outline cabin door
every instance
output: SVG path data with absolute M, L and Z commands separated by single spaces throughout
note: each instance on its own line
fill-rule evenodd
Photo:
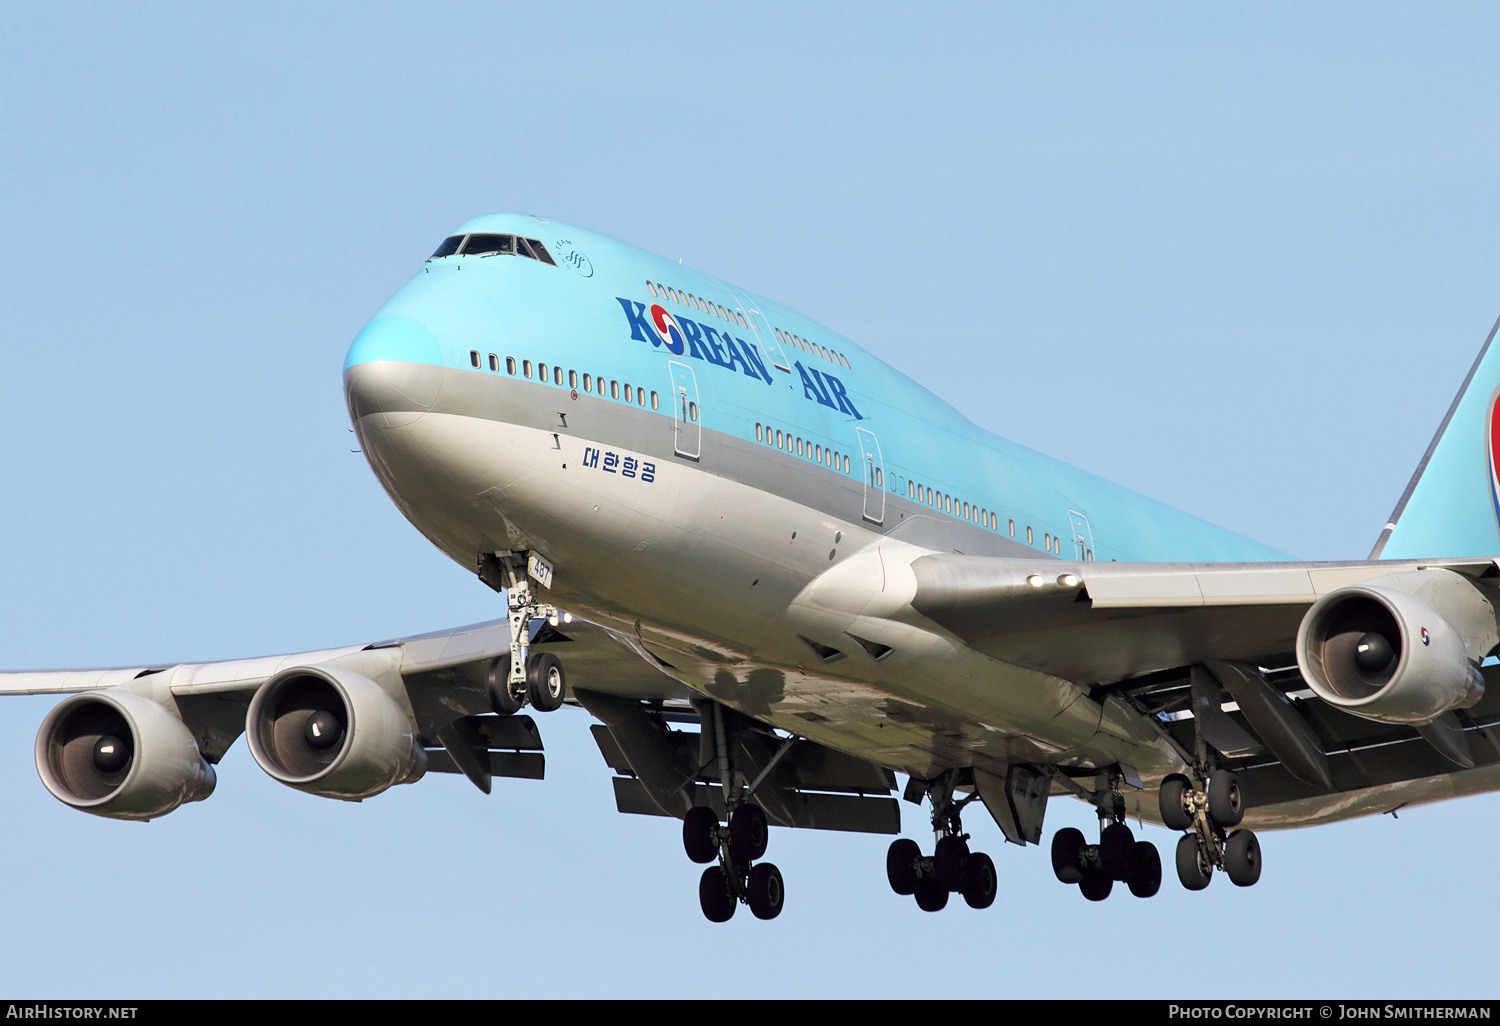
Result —
M 669 361 L 667 365 L 671 382 L 670 394 L 672 398 L 674 443 L 674 452 L 678 455 L 697 460 L 701 451 L 701 415 L 698 390 L 694 373 L 691 367 L 681 362 Z
M 1073 537 L 1074 558 L 1080 561 L 1092 560 L 1094 555 L 1091 528 L 1087 518 L 1084 513 L 1070 508 L 1067 513 Z
M 874 524 L 882 524 L 885 510 L 885 494 L 883 462 L 878 441 L 873 432 L 865 428 L 855 428 L 862 454 L 864 485 L 863 517 Z

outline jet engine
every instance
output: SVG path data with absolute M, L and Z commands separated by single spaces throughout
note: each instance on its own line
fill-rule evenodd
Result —
M 262 684 L 252 700 L 247 715 L 247 738 L 254 760 L 273 778 L 294 788 L 321 796 L 355 801 L 376 795 L 396 784 L 414 782 L 426 772 L 427 758 L 410 718 L 386 690 L 370 678 L 333 666 L 305 666 L 286 669 Z
M 1390 574 L 1330 592 L 1314 603 L 1303 618 L 1297 637 L 1297 658 L 1304 680 L 1321 699 L 1349 713 L 1379 722 L 1424 725 L 1454 708 L 1470 708 L 1483 697 L 1484 682 L 1477 665 L 1497 644 L 1494 608 L 1476 586 L 1460 575 L 1440 568 Z
M 115 819 L 146 820 L 165 815 L 187 802 L 201 800 L 212 794 L 216 783 L 215 770 L 204 760 L 190 731 L 176 715 L 159 703 L 135 694 L 110 689 L 74 695 L 56 706 L 43 721 L 37 737 L 34 759 L 43 783 L 56 798 L 75 809 Z

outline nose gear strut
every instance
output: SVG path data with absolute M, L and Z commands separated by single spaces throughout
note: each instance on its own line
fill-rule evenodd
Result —
M 533 576 L 545 585 L 550 584 L 552 572 L 551 564 L 535 553 L 498 552 L 482 555 L 477 575 L 492 588 L 506 591 L 510 634 L 510 652 L 495 659 L 490 666 L 486 683 L 487 692 L 492 709 L 500 715 L 512 715 L 529 703 L 540 711 L 552 711 L 561 706 L 567 682 L 560 661 L 548 652 L 534 656 L 529 653 L 533 624 L 539 619 L 555 625 L 571 621 L 571 615 L 539 599 L 532 585 Z

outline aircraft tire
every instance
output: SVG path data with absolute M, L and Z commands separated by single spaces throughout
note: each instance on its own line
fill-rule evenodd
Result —
M 1084 874 L 1081 864 L 1081 855 L 1086 845 L 1085 837 L 1079 829 L 1069 827 L 1058 831 L 1053 838 L 1051 846 L 1051 861 L 1056 879 L 1065 884 L 1080 884 L 1084 878 Z
M 772 863 L 764 862 L 754 866 L 748 875 L 746 890 L 746 898 L 752 912 L 758 919 L 767 920 L 776 918 L 782 910 L 784 902 L 784 885 L 779 869 Z
M 529 658 L 527 669 L 528 696 L 533 707 L 542 712 L 549 712 L 560 708 L 566 695 L 566 677 L 560 660 L 551 653 L 541 653 Z
M 886 865 L 888 881 L 894 893 L 904 896 L 913 895 L 918 884 L 917 863 L 921 858 L 920 846 L 914 840 L 907 838 L 898 838 L 889 845 L 886 860 Z
M 700 877 L 699 890 L 700 905 L 706 918 L 715 923 L 728 921 L 734 914 L 737 902 L 735 896 L 731 893 L 722 868 L 718 866 L 709 866 Z
M 510 654 L 504 654 L 494 658 L 488 668 L 486 682 L 486 693 L 492 710 L 499 715 L 505 716 L 512 715 L 520 711 L 524 704 L 524 698 L 517 698 L 511 693 L 509 682 Z
M 1158 893 L 1162 879 L 1162 868 L 1159 853 L 1154 845 L 1146 841 L 1137 841 L 1134 848 L 1131 873 L 1126 881 L 1132 894 L 1141 898 L 1149 898 Z
M 1242 821 L 1245 809 L 1243 795 L 1237 775 L 1231 772 L 1220 770 L 1210 775 L 1207 788 L 1209 818 L 1217 825 L 1224 828 L 1236 826 Z
M 961 837 L 950 835 L 937 839 L 934 857 L 934 873 L 937 883 L 949 892 L 958 892 L 963 888 L 965 867 L 969 856 L 969 850 L 966 841 Z
M 1186 808 L 1186 802 L 1193 789 L 1191 781 L 1185 775 L 1173 773 L 1167 776 L 1162 782 L 1159 792 L 1159 810 L 1164 824 L 1168 829 L 1180 831 L 1190 829 L 1193 824 L 1193 817 Z
M 1237 886 L 1246 887 L 1254 885 L 1260 877 L 1262 865 L 1261 853 L 1258 841 L 1253 831 L 1245 829 L 1236 831 L 1228 837 L 1224 852 L 1224 868 L 1231 881 Z
M 1115 881 L 1123 881 L 1130 877 L 1135 846 L 1135 840 L 1128 826 L 1123 823 L 1112 823 L 1102 831 L 1099 847 L 1099 855 L 1101 867 L 1105 875 Z
M 1176 867 L 1180 881 L 1185 889 L 1193 891 L 1201 890 L 1207 887 L 1212 877 L 1213 867 L 1205 858 L 1201 857 L 1196 834 L 1185 834 L 1178 842 L 1175 855 Z
M 1096 872 L 1089 872 L 1084 875 L 1084 879 L 1079 883 L 1080 891 L 1086 899 L 1096 902 L 1104 900 L 1109 896 L 1112 890 L 1114 881 L 1102 873 Z
M 914 894 L 917 905 L 925 912 L 934 912 L 942 910 L 947 904 L 950 892 L 937 881 L 929 878 L 925 878 L 918 881 Z
M 698 864 L 707 864 L 713 862 L 719 855 L 718 834 L 719 824 L 717 815 L 711 808 L 704 806 L 695 806 L 688 811 L 683 821 L 683 841 L 685 851 L 691 861 Z
M 966 902 L 971 908 L 980 909 L 988 908 L 994 902 L 997 892 L 997 877 L 992 859 L 986 853 L 971 853 L 965 867 L 962 893 Z
M 736 860 L 743 864 L 747 864 L 764 855 L 768 844 L 768 826 L 764 811 L 756 804 L 746 802 L 733 809 L 729 822 L 729 837 L 730 849 Z

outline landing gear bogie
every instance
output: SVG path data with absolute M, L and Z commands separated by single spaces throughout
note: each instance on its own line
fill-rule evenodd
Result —
M 1179 880 L 1188 891 L 1207 888 L 1215 869 L 1222 869 L 1236 886 L 1249 887 L 1258 881 L 1262 863 L 1259 842 L 1251 830 L 1231 830 L 1243 820 L 1247 805 L 1239 779 L 1232 771 L 1217 769 L 1198 773 L 1204 789 L 1195 791 L 1189 778 L 1181 774 L 1173 774 L 1164 779 L 1159 794 L 1160 808 L 1164 822 L 1168 827 L 1187 831 L 1178 842 L 1175 859 Z

